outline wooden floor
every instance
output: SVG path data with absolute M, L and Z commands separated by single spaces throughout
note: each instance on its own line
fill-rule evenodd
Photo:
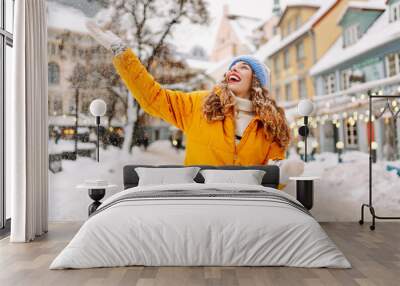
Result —
M 10 244 L 7 238 L 0 241 L 0 286 L 35 285 L 66 285 L 70 286 L 81 285 L 138 285 L 142 286 L 165 285 L 169 286 L 190 285 L 225 285 L 229 286 L 240 285 L 344 285 L 348 286 L 355 285 L 400 285 L 400 223 L 379 221 L 377 225 L 377 229 L 373 232 L 369 230 L 368 225 L 361 226 L 356 223 L 322 223 L 323 227 L 349 260 L 354 268 L 348 270 L 338 269 L 314 269 L 279 267 L 131 267 L 76 270 L 48 270 L 49 264 L 63 248 L 81 226 L 76 223 L 63 223 L 51 224 L 49 233 L 42 238 L 27 244 Z

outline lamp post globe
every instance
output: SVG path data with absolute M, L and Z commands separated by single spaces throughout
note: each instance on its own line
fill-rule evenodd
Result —
M 298 113 L 302 116 L 308 116 L 312 113 L 314 109 L 314 105 L 312 101 L 308 99 L 302 99 L 298 104 Z
M 89 108 L 92 115 L 95 116 L 103 116 L 106 112 L 106 104 L 104 100 L 100 99 L 96 99 L 92 101 Z
M 97 133 L 97 157 L 97 162 L 99 162 L 99 146 L 100 142 L 99 137 L 100 121 L 100 117 L 104 115 L 106 113 L 107 107 L 105 101 L 101 99 L 96 99 L 92 101 L 89 107 L 89 109 L 92 115 L 96 117 Z

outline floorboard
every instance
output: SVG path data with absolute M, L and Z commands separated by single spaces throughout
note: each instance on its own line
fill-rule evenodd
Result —
M 0 239 L 0 285 L 5 286 L 30 285 L 55 285 L 62 286 L 85 285 L 125 285 L 148 286 L 179 286 L 183 285 L 204 286 L 224 285 L 229 286 L 301 285 L 308 286 L 330 285 L 363 286 L 383 286 L 400 285 L 400 222 L 378 222 L 376 231 L 370 231 L 368 224 L 361 226 L 356 223 L 320 223 L 326 232 L 342 251 L 352 264 L 353 269 L 316 269 L 281 267 L 133 267 L 108 268 L 77 270 L 56 270 L 50 271 L 48 267 L 57 254 L 63 249 L 80 227 L 81 223 L 52 223 L 47 234 L 31 243 L 10 243 L 8 238 Z

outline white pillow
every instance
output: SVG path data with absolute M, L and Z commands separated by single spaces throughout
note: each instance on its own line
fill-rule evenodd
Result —
M 242 170 L 230 170 L 208 169 L 199 171 L 205 179 L 205 183 L 229 183 L 242 184 L 261 185 L 264 176 L 266 172 L 262 170 L 254 170 L 250 169 Z
M 169 168 L 160 168 L 136 167 L 135 170 L 138 175 L 139 179 L 138 186 L 153 185 L 175 184 L 192 183 L 196 183 L 194 179 L 201 168 L 197 167 L 191 167 Z

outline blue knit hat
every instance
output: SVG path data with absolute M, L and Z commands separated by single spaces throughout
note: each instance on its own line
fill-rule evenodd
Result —
M 242 61 L 250 65 L 254 74 L 260 82 L 263 87 L 269 88 L 270 82 L 270 72 L 267 66 L 263 64 L 263 63 L 253 56 L 251 55 L 242 55 L 234 58 L 229 66 L 229 70 L 236 63 L 240 61 Z

